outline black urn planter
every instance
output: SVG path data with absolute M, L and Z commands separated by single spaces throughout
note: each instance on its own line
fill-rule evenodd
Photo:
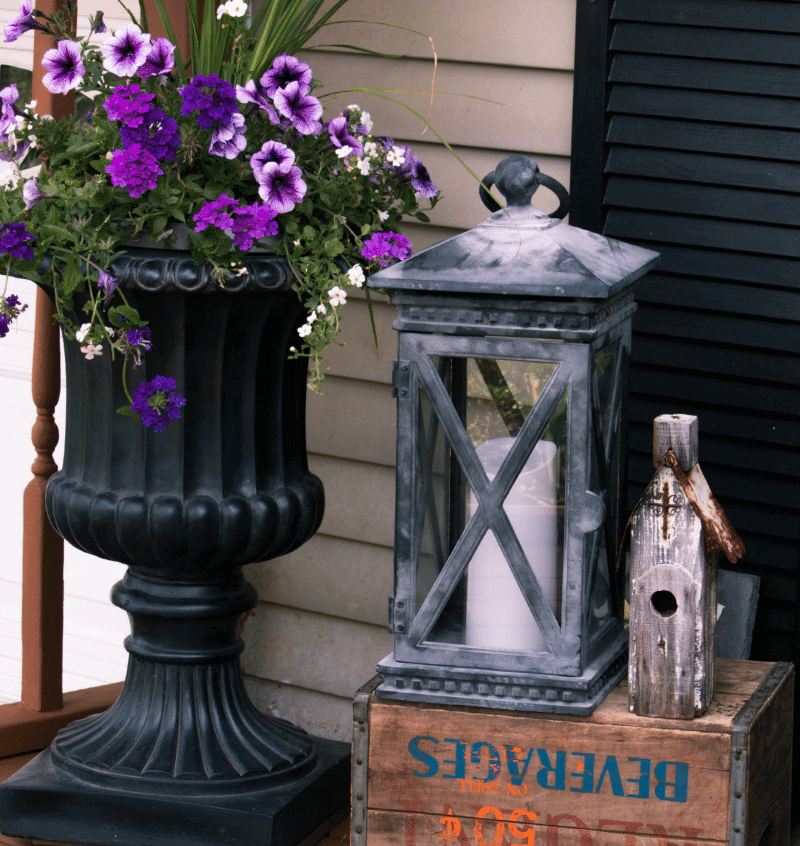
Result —
M 238 619 L 257 604 L 256 592 L 243 578 L 241 566 L 285 554 L 311 538 L 321 522 L 324 504 L 323 484 L 307 468 L 305 437 L 306 360 L 286 357 L 305 316 L 284 260 L 270 255 L 248 258 L 246 272 L 221 288 L 183 252 L 133 249 L 113 267 L 122 289 L 151 328 L 153 345 L 130 382 L 166 375 L 176 378 L 178 392 L 188 399 L 181 418 L 158 434 L 114 410 L 128 403 L 121 386 L 121 357 L 105 354 L 87 362 L 74 342 L 66 345 L 67 409 L 64 467 L 48 482 L 46 511 L 56 530 L 70 543 L 92 554 L 128 564 L 128 573 L 112 590 L 112 601 L 129 614 L 132 632 L 125 642 L 131 658 L 120 699 L 107 712 L 75 722 L 59 732 L 51 747 L 0 786 L 0 830 L 6 835 L 91 844 L 218 846 L 223 843 L 291 846 L 307 839 L 349 805 L 349 745 L 315 738 L 285 721 L 260 714 L 248 699 L 240 673 Z

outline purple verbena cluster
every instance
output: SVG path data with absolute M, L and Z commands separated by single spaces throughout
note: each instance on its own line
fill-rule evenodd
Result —
M 138 198 L 147 190 L 156 189 L 158 176 L 164 172 L 159 165 L 156 157 L 139 143 L 133 143 L 127 148 L 115 150 L 112 156 L 111 162 L 105 169 L 110 176 L 113 185 L 127 188 L 129 195 L 133 198 Z
M 277 234 L 278 228 L 275 218 L 277 213 L 274 209 L 266 205 L 255 203 L 248 205 L 239 205 L 236 200 L 223 193 L 218 199 L 206 203 L 194 217 L 196 225 L 195 231 L 202 231 L 212 225 L 230 234 L 236 247 L 242 250 L 249 250 L 258 239 L 271 235 Z
M 21 303 L 17 295 L 11 294 L 6 297 L 0 296 L 0 338 L 5 337 L 8 333 L 11 322 L 27 309 L 27 305 Z
M 176 382 L 174 378 L 165 376 L 156 376 L 152 380 L 142 382 L 135 392 L 131 406 L 131 410 L 140 417 L 142 424 L 151 428 L 156 432 L 161 432 L 173 421 L 181 418 L 181 409 L 186 403 L 186 399 L 176 392 Z
M 6 254 L 12 257 L 33 261 L 34 254 L 31 242 L 37 237 L 26 230 L 26 223 L 3 223 L 0 227 L 0 254 Z
M 386 267 L 395 261 L 400 261 L 406 259 L 412 254 L 411 245 L 407 238 L 401 234 L 390 232 L 376 232 L 364 241 L 360 254 L 368 261 L 377 261 L 381 267 Z
M 122 122 L 125 127 L 134 128 L 141 126 L 155 96 L 154 94 L 142 91 L 137 84 L 130 84 L 126 86 L 118 86 L 104 105 L 110 119 Z

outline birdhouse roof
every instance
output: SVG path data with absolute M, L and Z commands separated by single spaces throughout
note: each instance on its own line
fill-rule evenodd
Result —
M 722 551 L 731 563 L 735 563 L 745 553 L 744 544 L 712 493 L 699 465 L 695 463 L 688 474 L 682 467 L 674 452 L 669 448 L 659 461 L 654 478 L 648 486 L 648 491 L 663 466 L 668 466 L 683 490 L 693 510 L 701 522 L 704 532 L 706 549 L 711 553 Z M 636 509 L 642 505 L 641 500 Z

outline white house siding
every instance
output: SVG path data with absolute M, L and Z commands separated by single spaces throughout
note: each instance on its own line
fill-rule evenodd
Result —
M 374 307 L 381 352 L 375 352 L 364 296 L 351 295 L 345 310 L 340 346 L 327 355 L 324 394 L 308 396 L 307 424 L 310 465 L 326 485 L 326 514 L 318 536 L 289 556 L 246 568 L 262 600 L 244 625 L 245 650 L 243 663 L 250 694 L 261 709 L 283 716 L 322 736 L 350 740 L 354 690 L 375 674 L 375 664 L 392 650 L 391 636 L 387 633 L 387 606 L 393 583 L 395 404 L 390 392 L 391 364 L 396 352 L 396 335 L 390 326 L 396 310 L 384 299 Z M 544 171 L 568 186 L 572 99 L 575 0 L 462 0 L 457 4 L 420 0 L 398 3 L 351 0 L 342 11 L 344 17 L 389 21 L 424 31 L 433 37 L 438 58 L 436 90 L 461 92 L 499 101 L 505 106 L 445 95 L 436 98 L 430 122 L 480 178 L 489 173 L 503 156 L 517 152 L 532 156 Z M 417 250 L 483 221 L 488 213 L 478 199 L 476 183 L 454 158 L 410 113 L 373 95 L 358 92 L 337 96 L 333 111 L 356 102 L 372 114 L 375 132 L 409 144 L 424 161 L 444 197 L 432 214 L 432 225 L 407 225 L 405 229 Z M 323 85 L 322 93 L 360 85 L 429 90 L 433 65 L 428 40 L 396 29 L 351 24 L 328 28 L 317 43 L 360 43 L 376 50 L 408 55 L 403 60 L 366 57 L 331 48 L 305 56 Z M 394 95 L 427 116 L 430 97 L 425 95 Z M 558 204 L 544 188 L 534 199 L 547 212 Z

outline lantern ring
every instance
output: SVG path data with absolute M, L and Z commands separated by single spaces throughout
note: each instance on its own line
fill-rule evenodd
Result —
M 590 491 L 585 491 L 583 495 L 575 505 L 574 513 L 575 515 L 575 520 L 574 524 L 580 533 L 589 533 L 595 531 L 603 524 L 605 517 L 605 505 L 602 497 Z
M 515 207 L 519 206 L 524 207 L 529 206 L 533 195 L 541 184 L 555 193 L 559 200 L 559 208 L 548 216 L 552 218 L 563 219 L 570 210 L 569 194 L 564 186 L 553 178 L 540 172 L 537 163 L 525 156 L 513 155 L 502 160 L 494 171 L 484 177 L 479 187 L 479 195 L 483 203 L 493 213 L 503 208 L 488 191 L 495 184 L 506 199 L 508 206 Z

